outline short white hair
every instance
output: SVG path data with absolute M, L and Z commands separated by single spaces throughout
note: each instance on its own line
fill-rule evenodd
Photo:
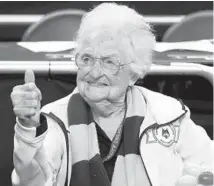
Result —
M 107 31 L 117 39 L 119 43 L 118 43 L 127 56 L 126 56 L 131 63 L 130 67 L 135 74 L 138 78 L 142 78 L 146 74 L 150 67 L 152 63 L 152 53 L 155 43 L 155 37 L 152 32 L 151 26 L 145 22 L 144 17 L 136 12 L 135 10 L 128 7 L 124 5 L 120 5 L 115 3 L 102 3 L 83 16 L 76 40 L 78 45 L 80 45 L 87 39 L 91 37 L 92 39 L 98 37 L 99 34 Z

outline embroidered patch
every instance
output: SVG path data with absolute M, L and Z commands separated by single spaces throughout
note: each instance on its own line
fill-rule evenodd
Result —
M 151 129 L 146 132 L 147 138 L 146 143 L 158 143 L 166 147 L 169 147 L 173 145 L 173 143 L 177 142 L 178 141 L 179 133 L 179 126 L 170 124 L 168 125 L 167 125 L 156 127 Z

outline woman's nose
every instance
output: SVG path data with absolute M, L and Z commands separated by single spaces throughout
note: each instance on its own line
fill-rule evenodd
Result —
M 103 75 L 102 69 L 101 68 L 100 61 L 97 60 L 93 66 L 92 66 L 90 74 L 92 77 L 96 79 L 97 78 L 98 78 Z

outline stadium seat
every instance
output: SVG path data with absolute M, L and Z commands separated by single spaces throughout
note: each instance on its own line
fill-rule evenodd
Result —
M 206 39 L 213 39 L 213 11 L 209 10 L 203 10 L 205 11 L 200 11 L 193 13 L 189 14 L 186 16 L 184 18 L 181 22 L 175 24 L 168 28 L 166 32 L 164 34 L 162 40 L 164 42 L 173 42 L 186 41 L 190 41 Z
M 81 19 L 85 12 L 86 11 L 74 9 L 67 9 L 65 10 L 61 10 L 52 12 L 47 14 L 39 21 L 31 25 L 26 31 L 23 36 L 22 41 L 73 41 L 76 36 L 78 30 L 80 25 Z

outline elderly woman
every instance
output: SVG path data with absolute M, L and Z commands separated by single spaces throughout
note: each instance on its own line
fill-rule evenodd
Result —
M 14 185 L 23 186 L 141 186 L 166 186 L 183 185 L 189 183 L 196 185 L 199 174 L 204 170 L 208 170 L 212 162 L 211 141 L 203 129 L 192 122 L 188 108 L 173 98 L 134 85 L 138 78 L 144 78 L 152 62 L 152 52 L 155 42 L 155 38 L 151 31 L 150 26 L 145 22 L 143 17 L 133 10 L 125 6 L 112 3 L 105 3 L 98 6 L 84 16 L 81 23 L 77 39 L 78 46 L 75 52 L 78 69 L 77 78 L 77 88 L 68 96 L 47 105 L 40 109 L 41 94 L 34 82 L 34 74 L 28 70 L 25 75 L 25 84 L 17 86 L 13 89 L 11 96 L 17 121 L 15 126 L 14 149 L 14 170 L 12 174 L 12 181 Z

